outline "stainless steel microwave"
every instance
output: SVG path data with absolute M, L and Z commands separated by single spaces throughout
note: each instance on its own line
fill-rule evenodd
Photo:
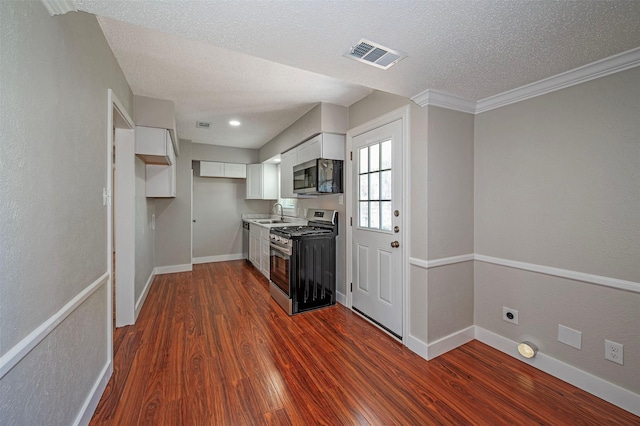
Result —
M 293 168 L 293 181 L 294 193 L 299 194 L 318 194 L 343 193 L 343 160 L 321 159 L 315 159 L 298 165 Z

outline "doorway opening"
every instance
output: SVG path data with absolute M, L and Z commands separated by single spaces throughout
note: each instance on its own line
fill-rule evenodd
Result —
M 134 217 L 133 202 L 128 202 L 123 198 L 132 194 L 135 184 L 135 174 L 127 167 L 127 160 L 122 156 L 131 157 L 128 161 L 133 162 L 134 143 L 135 139 L 133 121 L 110 88 L 108 92 L 107 121 L 107 184 L 104 190 L 104 201 L 107 208 L 107 266 L 110 276 L 108 284 L 107 307 L 109 338 L 108 347 L 109 357 L 113 357 L 113 334 L 115 327 L 120 325 L 130 317 L 133 318 L 133 308 L 130 316 L 126 306 L 119 302 L 122 297 L 130 293 L 133 302 L 134 245 L 125 246 L 133 241 L 127 241 L 134 238 L 133 220 L 128 219 Z M 132 225 L 128 226 L 129 221 Z

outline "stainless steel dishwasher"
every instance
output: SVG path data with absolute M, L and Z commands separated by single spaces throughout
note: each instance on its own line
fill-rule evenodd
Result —
M 243 247 L 242 245 L 243 253 L 243 257 L 247 260 L 249 260 L 249 243 L 250 227 L 250 223 L 246 221 L 243 221 Z

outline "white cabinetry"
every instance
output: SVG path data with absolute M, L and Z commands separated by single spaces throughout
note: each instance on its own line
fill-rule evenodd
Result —
M 145 193 L 146 197 L 156 197 L 163 198 L 176 196 L 176 161 L 173 144 L 168 130 L 164 129 L 140 126 L 136 126 L 135 133 L 135 142 L 136 156 L 145 161 Z
M 225 177 L 230 178 L 246 178 L 246 164 L 226 163 L 224 165 L 224 171 Z
M 322 133 L 301 144 L 297 148 L 297 164 L 301 164 L 318 158 L 344 160 L 345 142 L 345 136 L 336 134 Z
M 293 191 L 293 167 L 298 164 L 297 161 L 297 147 L 281 155 L 280 172 L 280 198 L 296 198 L 297 196 Z
M 274 200 L 278 198 L 277 177 L 277 166 L 274 164 L 251 164 L 247 166 L 246 199 L 257 199 Z
M 261 246 L 260 255 L 260 269 L 265 277 L 270 278 L 270 241 L 269 239 L 270 229 L 266 227 L 261 227 L 261 231 L 260 248 Z
M 270 227 L 260 226 L 252 223 L 250 226 L 249 245 L 249 259 L 254 266 L 268 279 L 270 275 L 270 242 L 269 237 L 270 231 Z
M 224 177 L 224 163 L 218 162 L 200 161 L 200 170 L 199 177 Z
M 227 163 L 204 161 L 200 161 L 200 177 L 215 177 L 238 178 L 246 178 L 246 164 Z
M 249 260 L 257 269 L 261 270 L 260 263 L 260 254 L 261 250 L 260 243 L 260 233 L 261 227 L 252 223 L 250 226 L 249 251 Z
M 175 158 L 174 151 L 170 135 L 167 129 L 156 128 L 140 126 L 136 126 L 135 133 L 135 153 L 145 164 L 168 165 L 175 163 Z

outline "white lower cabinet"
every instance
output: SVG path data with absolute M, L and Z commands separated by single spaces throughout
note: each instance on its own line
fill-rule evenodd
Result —
M 263 274 L 268 280 L 270 277 L 270 244 L 268 234 L 266 238 L 261 238 L 260 245 L 261 243 L 261 267 L 260 269 Z
M 249 247 L 249 259 L 254 266 L 268 279 L 270 276 L 270 241 L 269 239 L 270 231 L 269 227 L 260 226 L 252 223 L 250 224 Z
M 249 249 L 249 259 L 253 266 L 260 270 L 260 249 L 261 251 L 260 242 L 260 230 L 262 227 L 254 224 L 250 224 Z

